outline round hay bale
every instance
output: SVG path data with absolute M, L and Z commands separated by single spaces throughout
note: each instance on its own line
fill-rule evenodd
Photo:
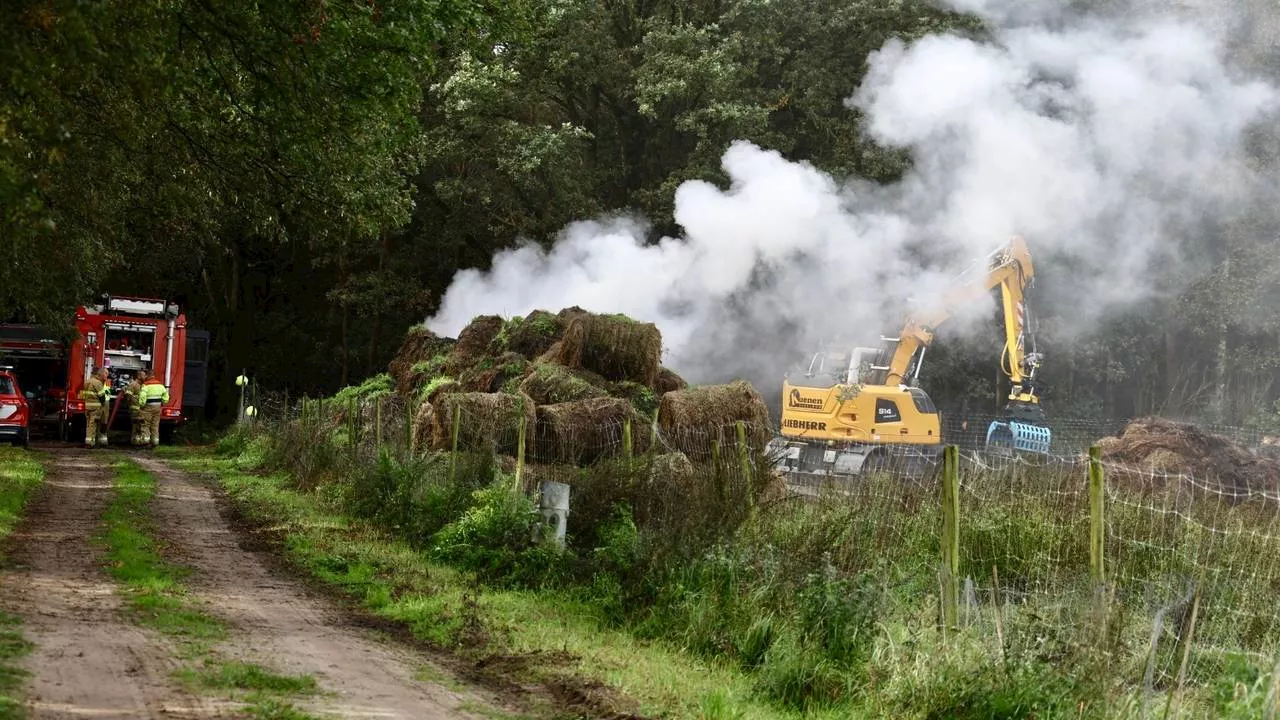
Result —
M 412 395 L 414 388 L 425 379 L 417 376 L 413 369 L 415 365 L 429 361 L 436 357 L 445 355 L 456 342 L 449 338 L 441 338 L 425 327 L 416 326 L 407 333 L 401 347 L 387 369 L 395 382 L 397 393 L 405 397 Z
M 411 454 L 416 455 L 425 451 L 431 447 L 435 412 L 431 402 L 423 402 L 419 406 L 413 417 L 411 428 L 412 437 Z
M 525 432 L 530 433 L 536 422 L 535 405 L 531 398 L 523 394 L 463 392 L 442 395 L 435 404 L 431 445 L 434 450 L 451 450 L 454 418 L 458 417 L 458 448 L 471 451 L 516 454 L 518 450 L 521 418 L 525 420 Z
M 502 354 L 497 361 L 497 367 L 498 371 L 496 381 L 497 385 L 492 391 L 511 389 L 515 387 L 514 381 L 524 377 L 529 371 L 531 364 L 529 360 L 521 354 L 513 351 L 509 351 Z M 513 384 L 508 386 L 508 382 Z
M 557 365 L 568 368 L 582 368 L 583 349 L 585 334 L 585 326 L 579 318 L 564 321 L 565 325 L 562 333 L 546 352 L 537 358 L 537 363 Z
M 456 379 L 442 376 L 438 376 L 425 386 L 420 393 L 420 399 L 425 402 L 430 403 L 435 403 L 439 397 L 446 394 L 465 391 L 462 386 Z
M 564 324 L 558 316 L 543 310 L 536 310 L 521 318 L 514 318 L 508 322 L 504 330 L 505 346 L 507 350 L 520 354 L 528 359 L 536 358 L 547 352 L 560 337 L 564 330 Z
M 522 355 L 514 352 L 507 352 L 496 358 L 482 358 L 478 364 L 473 367 L 463 371 L 459 379 L 460 384 L 469 392 L 499 392 L 507 381 L 524 375 L 529 363 Z
M 470 324 L 462 330 L 446 361 L 447 374 L 457 376 L 477 365 L 480 361 L 491 354 L 491 344 L 503 329 L 504 323 L 501 317 L 494 315 L 475 317 Z
M 590 464 L 604 457 L 623 455 L 625 424 L 630 421 L 633 454 L 643 453 L 649 446 L 649 432 L 644 419 L 625 399 L 601 397 L 589 399 L 539 406 L 537 410 L 537 431 L 534 435 L 534 457 L 540 462 L 563 463 L 581 466 Z
M 688 456 L 681 452 L 677 451 L 662 454 L 655 457 L 650 464 L 648 482 L 655 488 L 687 489 L 695 482 L 696 472 L 695 468 Z
M 755 452 L 762 453 L 770 437 L 768 411 L 761 397 L 749 383 L 739 380 L 728 384 L 704 386 L 665 393 L 660 400 L 658 422 L 665 441 L 697 461 L 710 457 L 713 442 L 718 439 L 722 448 L 737 446 L 736 423 L 742 421 L 745 425 L 748 445 Z
M 660 395 L 664 393 L 687 389 L 688 383 L 676 373 L 668 368 L 662 367 L 659 370 L 655 387 L 656 392 Z
M 611 396 L 628 399 L 636 409 L 646 417 L 651 418 L 658 407 L 659 397 L 650 387 L 631 381 L 624 381 L 613 383 L 610 392 Z
M 662 343 L 661 334 L 655 324 L 638 322 L 624 315 L 606 315 L 589 313 L 577 307 L 562 310 L 559 317 L 570 324 L 577 320 L 582 323 L 584 332 L 580 365 L 612 381 L 630 380 L 652 388 L 656 386 L 659 372 Z
M 519 391 L 528 395 L 539 405 L 548 405 L 604 397 L 607 393 L 564 367 L 551 364 L 534 364 L 531 372 L 520 382 Z

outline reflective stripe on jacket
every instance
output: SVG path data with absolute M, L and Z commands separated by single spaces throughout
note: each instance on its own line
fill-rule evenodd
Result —
M 98 406 L 104 403 L 107 398 L 108 391 L 103 382 L 96 377 L 91 377 L 85 383 L 79 394 L 80 399 L 84 401 L 87 406 Z
M 138 398 L 139 403 L 145 405 L 156 405 L 167 403 L 170 398 L 169 391 L 160 380 L 149 380 L 144 383 L 139 391 Z

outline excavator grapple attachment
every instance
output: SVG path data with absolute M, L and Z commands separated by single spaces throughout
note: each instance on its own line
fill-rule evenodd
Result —
M 986 445 L 989 450 L 1023 452 L 1047 455 L 1050 451 L 1051 431 L 1046 427 L 1009 420 L 992 422 L 987 433 Z

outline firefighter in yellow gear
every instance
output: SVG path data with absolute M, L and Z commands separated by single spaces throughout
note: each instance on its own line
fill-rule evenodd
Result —
M 141 386 L 139 393 L 139 401 L 142 406 L 141 412 L 144 423 L 144 429 L 141 437 L 143 445 L 158 446 L 160 439 L 159 433 L 161 412 L 163 405 L 171 399 L 168 389 L 158 377 L 150 376 Z
M 148 370 L 141 369 L 123 392 L 128 400 L 132 427 L 132 445 L 141 445 L 145 421 L 142 414 L 143 406 L 140 401 L 140 394 L 141 386 L 148 376 Z
M 79 398 L 84 402 L 85 408 L 86 428 L 85 447 L 92 448 L 97 444 L 104 446 L 108 444 L 107 432 L 108 416 L 108 404 L 110 397 L 110 389 L 107 383 L 108 373 L 106 367 L 98 366 L 93 372 L 80 391 Z

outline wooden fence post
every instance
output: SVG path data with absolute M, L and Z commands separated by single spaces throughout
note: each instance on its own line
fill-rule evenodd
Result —
M 652 414 L 650 430 L 650 449 L 652 452 L 656 448 L 658 437 L 658 427 L 659 409 L 655 409 Z
M 1096 585 L 1101 586 L 1105 581 L 1105 517 L 1104 513 L 1105 485 L 1104 471 L 1101 460 L 1100 447 L 1094 444 L 1089 450 L 1089 468 L 1088 472 L 1090 507 L 1090 565 L 1091 575 Z
M 754 511 L 754 488 L 752 468 L 750 454 L 750 449 L 747 444 L 747 438 L 745 425 L 744 421 L 736 421 L 736 430 L 739 461 L 747 492 L 748 506 Z
M 626 459 L 631 459 L 633 456 L 633 449 L 632 426 L 630 418 L 624 418 L 622 426 L 622 448 L 623 454 Z
M 524 471 L 526 454 L 527 440 L 527 420 L 525 412 L 521 411 L 518 423 L 517 454 L 513 492 L 518 492 L 523 486 Z
M 457 459 L 459 442 L 460 428 L 460 409 L 456 404 L 452 409 L 451 445 L 450 466 L 450 479 L 451 483 L 456 482 Z
M 382 444 L 382 434 L 383 398 L 379 395 L 375 401 L 375 449 L 378 454 L 381 454 Z
M 413 410 L 412 405 L 405 405 L 404 434 L 404 439 L 406 451 L 405 460 L 408 461 L 412 459 L 415 453 L 413 426 Z
M 942 557 L 942 596 L 941 601 L 944 632 L 956 626 L 958 615 L 960 550 L 959 523 L 960 512 L 958 468 L 958 448 L 954 445 L 948 445 L 944 450 L 944 459 L 942 483 L 942 537 L 941 541 Z

